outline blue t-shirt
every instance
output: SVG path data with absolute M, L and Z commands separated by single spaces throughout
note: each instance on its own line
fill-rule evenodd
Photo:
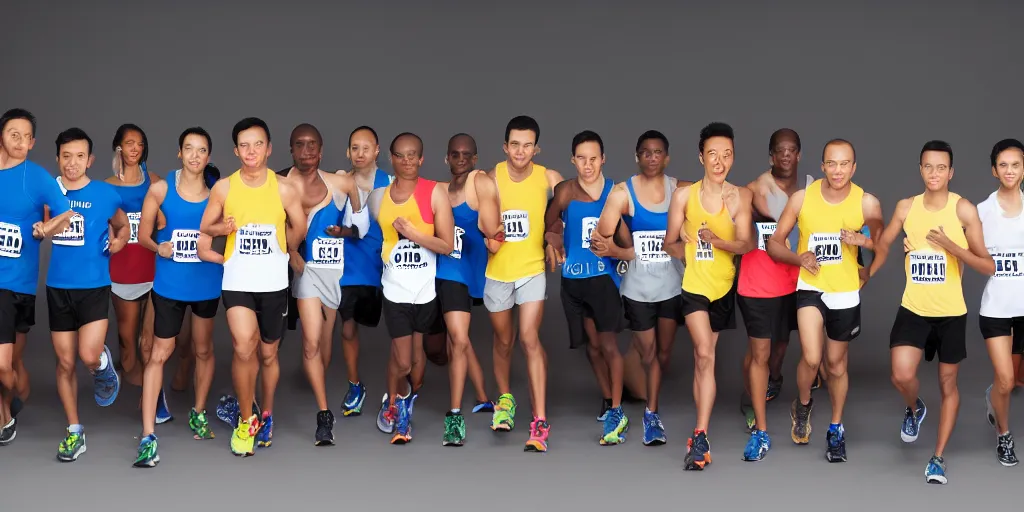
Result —
M 122 206 L 122 198 L 114 186 L 104 182 L 92 180 L 83 188 L 76 190 L 67 190 L 66 195 L 71 207 L 76 213 L 67 229 L 52 238 L 53 245 L 48 269 L 47 286 L 62 289 L 88 289 L 111 285 L 107 245 L 109 241 L 109 221 Z
M 35 294 L 38 286 L 39 272 L 39 253 L 40 241 L 32 236 L 33 224 L 42 221 L 44 205 L 48 206 L 53 216 L 61 215 L 70 209 L 69 202 L 63 195 L 52 175 L 39 165 L 26 161 L 13 167 L 0 170 L 0 189 L 5 194 L 0 204 L 0 289 L 26 294 Z

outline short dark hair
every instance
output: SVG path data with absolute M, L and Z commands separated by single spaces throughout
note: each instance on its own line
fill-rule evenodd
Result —
M 379 144 L 379 137 L 377 133 L 373 128 L 369 126 L 364 125 L 358 127 L 351 132 L 348 143 L 350 146 L 354 135 L 360 131 L 369 131 L 373 136 L 375 143 Z
M 735 137 L 733 128 L 729 125 L 723 122 L 712 122 L 705 126 L 700 132 L 699 144 L 698 145 L 699 153 L 703 153 L 704 146 L 707 140 L 713 137 L 724 137 L 734 141 Z
M 126 135 L 130 131 L 134 131 L 139 133 L 142 137 L 143 149 L 140 159 L 140 164 L 147 162 L 149 146 L 146 133 L 138 126 L 131 123 L 127 123 L 119 126 L 115 133 L 112 143 L 112 151 L 115 151 L 122 143 Z
M 209 152 L 212 152 L 212 139 L 209 133 L 201 127 L 193 127 L 185 129 L 180 135 L 178 142 L 179 146 L 179 150 L 183 148 L 185 138 L 190 135 L 196 135 L 204 137 L 206 140 Z
M 666 136 L 659 131 L 655 130 L 649 130 L 640 135 L 637 141 L 635 152 L 639 153 L 640 149 L 644 142 L 654 139 L 662 142 L 665 148 L 665 152 L 669 153 L 669 142 Z
M 321 134 L 317 128 L 313 125 L 308 123 L 301 123 L 292 130 L 291 135 L 289 140 L 289 144 L 293 143 L 295 135 L 300 131 L 305 130 L 309 130 L 313 132 L 317 138 L 318 144 L 323 145 L 323 139 Z
M 457 133 L 450 138 L 448 144 L 449 149 L 452 143 L 457 139 L 461 137 L 467 138 L 469 140 L 472 147 L 473 154 L 476 155 L 478 152 L 477 144 L 474 138 L 470 135 L 466 133 Z
M 56 153 L 59 158 L 60 154 L 60 149 L 62 145 L 77 141 L 84 140 L 87 142 L 89 155 L 93 155 L 93 141 L 87 134 L 85 131 L 77 127 L 72 127 L 58 134 L 55 141 L 56 149 Z
M 601 154 L 604 155 L 604 146 L 602 138 L 596 132 L 589 130 L 585 130 L 575 135 L 572 141 L 572 153 L 574 156 L 579 145 L 588 142 L 597 142 L 600 148 Z
M 271 136 L 269 128 L 266 122 L 261 119 L 254 117 L 248 117 L 237 122 L 232 129 L 232 137 L 233 143 L 237 148 L 238 142 L 238 137 L 241 132 L 253 128 L 261 128 L 265 133 L 268 144 L 271 140 Z
M 998 156 L 1003 152 L 1010 149 L 1017 149 L 1024 153 L 1024 145 L 1018 139 L 1002 139 L 993 146 L 990 156 L 991 166 L 996 167 Z
M 26 120 L 30 123 L 33 137 L 35 136 L 37 125 L 35 116 L 32 113 L 25 109 L 19 108 L 14 108 L 5 112 L 0 118 L 0 133 L 4 130 L 9 122 L 13 120 L 20 119 Z
M 853 153 L 854 157 L 854 162 L 856 162 L 856 150 L 853 144 L 845 139 L 839 138 L 835 138 L 830 140 L 823 146 L 821 161 L 824 162 L 825 158 L 825 154 L 828 148 L 833 145 L 846 145 L 850 147 Z
M 505 129 L 504 140 L 507 143 L 509 139 L 511 131 L 515 130 L 526 131 L 532 131 L 535 135 L 535 143 L 539 143 L 540 129 L 538 122 L 530 116 L 522 115 L 513 118 L 509 121 Z
M 952 166 L 953 158 L 953 151 L 951 145 L 944 141 L 940 140 L 933 140 L 925 143 L 921 150 L 919 157 L 919 164 L 924 153 L 929 151 L 944 152 L 948 154 L 950 166 Z
M 404 132 L 397 135 L 392 141 L 389 147 L 389 152 L 394 155 L 395 146 L 396 142 L 401 138 L 406 136 L 415 138 L 419 142 L 421 157 L 423 152 L 424 147 L 422 139 L 417 135 L 413 133 L 409 132 Z
M 793 138 L 799 152 L 802 148 L 801 139 L 795 130 L 788 128 L 782 128 L 772 133 L 769 143 L 769 154 L 773 153 L 775 147 L 781 139 L 788 138 Z

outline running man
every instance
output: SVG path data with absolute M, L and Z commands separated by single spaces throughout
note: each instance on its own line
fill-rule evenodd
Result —
M 873 251 L 873 240 L 860 232 L 867 225 L 873 238 L 881 234 L 882 216 L 879 201 L 851 181 L 857 169 L 854 145 L 842 139 L 832 139 L 823 148 L 821 168 L 825 176 L 790 197 L 767 247 L 769 256 L 777 262 L 801 267 L 797 288 L 797 321 L 803 356 L 797 371 L 799 395 L 791 405 L 792 439 L 797 444 L 809 444 L 811 430 L 810 417 L 813 406 L 811 391 L 823 358 L 827 358 L 828 390 L 832 406 L 832 416 L 827 436 L 826 460 L 844 463 L 847 459 L 842 414 L 848 390 L 847 364 L 849 343 L 860 333 L 860 289 L 868 273 L 857 262 L 858 247 Z M 795 252 L 785 244 L 793 229 L 799 229 L 799 241 Z
M 763 459 L 770 447 L 766 421 L 766 401 L 778 393 L 782 380 L 781 374 L 773 381 L 770 373 L 773 348 L 781 348 L 779 361 L 788 343 L 791 331 L 797 330 L 796 309 L 796 286 L 800 267 L 775 262 L 766 253 L 767 241 L 773 233 L 789 198 L 801 188 L 796 170 L 800 155 L 800 138 L 792 129 L 780 129 L 773 133 L 769 142 L 769 156 L 772 166 L 771 170 L 762 174 L 746 187 L 752 192 L 752 216 L 757 244 L 755 248 L 742 256 L 737 287 L 737 302 L 743 318 L 749 341 L 743 363 L 744 391 L 743 402 L 750 402 L 750 408 L 744 407 L 747 429 L 752 433 L 744 452 L 744 460 L 755 461 Z M 787 247 L 796 246 L 795 233 L 787 241 Z
M 63 462 L 73 462 L 86 450 L 86 437 L 78 415 L 76 359 L 80 358 L 93 377 L 95 402 L 103 408 L 114 403 L 120 388 L 120 379 L 105 340 L 107 332 L 111 282 L 108 257 L 124 249 L 131 233 L 128 219 L 122 208 L 123 200 L 111 184 L 90 180 L 86 173 L 94 161 L 92 139 L 81 129 L 71 128 L 59 134 L 56 140 L 57 160 L 60 174 L 56 181 L 76 212 L 71 218 L 67 229 L 52 237 L 52 249 L 48 270 L 46 288 L 50 331 L 56 355 L 57 388 L 68 422 L 65 439 L 59 445 L 57 459 Z M 51 217 L 47 207 L 45 217 Z
M 597 229 L 592 233 L 591 246 L 599 256 L 609 256 L 628 263 L 620 287 L 625 316 L 634 335 L 633 340 L 645 369 L 647 402 L 643 418 L 643 445 L 663 445 L 667 440 L 659 412 L 659 396 L 663 369 L 667 366 L 681 314 L 680 296 L 684 267 L 682 261 L 670 257 L 662 248 L 668 217 L 668 207 L 673 193 L 681 182 L 685 186 L 691 184 L 663 174 L 670 160 L 668 139 L 661 133 L 650 129 L 638 138 L 635 157 L 640 171 L 624 183 L 616 184 L 609 194 L 599 219 Z M 612 238 L 621 222 L 631 233 L 631 243 L 617 244 Z
M 466 435 L 465 419 L 460 411 L 467 373 L 475 388 L 477 400 L 472 412 L 493 412 L 493 406 L 485 392 L 483 371 L 470 339 L 471 308 L 482 304 L 488 251 L 481 226 L 498 224 L 499 214 L 496 201 L 481 201 L 480 197 L 495 197 L 495 184 L 483 170 L 474 170 L 478 160 L 476 140 L 467 134 L 460 133 L 449 139 L 446 160 L 452 175 L 451 182 L 438 184 L 446 191 L 453 211 L 454 225 L 453 249 L 450 254 L 437 257 L 436 291 L 447 332 L 450 387 L 450 411 L 446 414 L 442 445 L 447 446 L 463 446 Z
M 36 118 L 25 109 L 10 109 L 0 117 L 0 189 L 8 191 L 4 200 L 0 204 L 0 313 L 0 416 L 0 446 L 10 444 L 16 438 L 18 413 L 29 392 L 29 377 L 22 360 L 28 332 L 35 323 L 35 305 L 39 276 L 39 256 L 40 240 L 63 230 L 74 213 L 53 177 L 44 168 L 26 159 L 35 142 Z M 42 222 L 44 205 L 55 216 L 44 226 Z
M 491 430 L 510 433 L 515 424 L 516 402 L 511 392 L 510 383 L 511 362 L 514 334 L 512 311 L 516 305 L 519 309 L 518 335 L 525 355 L 533 409 L 533 418 L 525 451 L 547 452 L 549 427 L 546 415 L 546 392 L 547 368 L 546 353 L 539 336 L 546 293 L 545 254 L 543 226 L 546 207 L 555 186 L 564 179 L 558 172 L 533 163 L 533 159 L 539 152 L 539 125 L 532 117 L 518 116 L 509 121 L 505 130 L 503 149 L 508 158 L 497 165 L 488 173 L 497 184 L 497 199 L 502 216 L 501 226 L 484 226 L 489 252 L 483 303 L 490 313 L 494 334 L 493 362 L 499 397 L 492 418 Z
M 238 403 L 249 404 L 255 402 L 256 384 L 262 365 L 262 417 L 240 415 L 231 440 L 231 452 L 239 456 L 253 456 L 257 433 L 259 446 L 270 446 L 272 438 L 274 394 L 280 375 L 278 356 L 279 343 L 286 327 L 288 298 L 288 252 L 299 245 L 306 235 L 306 217 L 302 208 L 300 192 L 288 178 L 280 178 L 266 167 L 272 151 L 270 132 L 265 122 L 257 118 L 247 118 L 238 122 L 231 131 L 236 153 L 241 162 L 241 168 L 213 187 L 202 219 L 200 232 L 212 237 L 226 236 L 223 270 L 222 297 L 233 342 L 232 378 Z
M 387 375 L 389 401 L 386 416 L 395 425 L 391 444 L 404 444 L 411 441 L 411 391 L 399 396 L 399 388 L 405 384 L 412 370 L 415 347 L 422 346 L 422 337 L 434 333 L 440 314 L 436 291 L 436 256 L 450 254 L 454 248 L 454 223 L 451 205 L 445 190 L 435 182 L 419 177 L 419 170 L 423 163 L 423 142 L 417 135 L 407 132 L 396 136 L 389 149 L 396 180 L 392 184 L 371 193 L 368 200 L 371 216 L 382 229 L 384 241 L 380 257 L 384 266 L 382 281 L 384 319 L 392 344 Z
M 869 278 L 882 267 L 891 246 L 902 231 L 906 236 L 905 291 L 891 331 L 890 342 L 892 381 L 907 405 L 901 427 L 901 439 L 908 443 L 916 441 L 928 409 L 919 395 L 920 383 L 916 372 L 923 356 L 929 362 L 938 354 L 939 366 L 938 378 L 942 401 L 935 452 L 926 466 L 925 478 L 928 483 L 947 484 L 943 454 L 954 427 L 959 407 L 958 374 L 960 362 L 966 358 L 966 327 L 967 309 L 962 290 L 962 272 L 965 264 L 980 273 L 991 276 L 996 272 L 995 262 L 986 249 L 982 224 L 975 206 L 957 194 L 949 191 L 949 183 L 954 174 L 952 147 L 944 141 L 934 140 L 926 143 L 921 150 L 919 168 L 925 187 L 925 193 L 898 201 L 892 218 L 879 238 L 875 258 L 869 269 Z
M 303 333 L 303 364 L 318 407 L 314 444 L 318 446 L 334 445 L 333 429 L 335 418 L 327 403 L 324 353 L 330 353 L 337 311 L 342 301 L 341 279 L 345 268 L 344 254 L 345 238 L 357 239 L 367 232 L 369 223 L 366 210 L 362 208 L 357 189 L 350 175 L 330 173 L 318 169 L 322 159 L 323 139 L 317 128 L 309 124 L 300 124 L 291 132 L 290 147 L 294 165 L 286 171 L 286 176 L 299 189 L 303 208 L 308 219 L 306 239 L 301 245 L 290 252 L 290 261 L 295 276 L 291 292 L 296 300 Z M 343 212 L 354 212 L 347 223 L 343 223 Z
M 736 186 L 726 181 L 734 160 L 734 131 L 726 123 L 714 122 L 701 129 L 698 147 L 700 161 L 704 167 L 704 178 L 689 186 L 678 188 L 673 194 L 669 209 L 668 226 L 664 240 L 664 250 L 673 257 L 685 261 L 686 267 L 682 282 L 682 314 L 694 344 L 694 397 L 697 409 L 697 420 L 693 434 L 687 442 L 686 469 L 701 470 L 712 462 L 707 431 L 716 394 L 715 369 L 716 344 L 721 331 L 735 328 L 735 299 L 736 255 L 743 255 L 755 247 L 752 232 L 752 193 L 748 188 Z
M 979 314 L 979 325 L 987 345 L 994 372 L 994 382 L 986 389 L 987 420 L 997 431 L 997 458 L 1003 466 L 1016 466 L 1019 461 L 1015 454 L 1013 437 L 1009 425 L 1010 392 L 1014 389 L 1016 380 L 1015 371 L 1019 363 L 1014 359 L 1024 352 L 1024 302 L 1019 300 L 1021 282 L 1024 278 L 1024 194 L 1021 190 L 1021 183 L 1024 176 L 1024 144 L 1015 139 L 1004 139 L 994 145 L 990 157 L 993 175 L 999 180 L 1000 187 L 976 207 L 983 226 L 985 243 L 996 264 L 995 274 L 987 281 L 982 297 Z
M 196 440 L 214 439 L 206 414 L 207 399 L 214 375 L 213 330 L 221 292 L 223 256 L 212 250 L 212 238 L 198 231 L 210 194 L 206 178 L 212 147 L 212 138 L 202 127 L 187 128 L 179 137 L 179 154 L 183 168 L 171 172 L 166 181 L 162 180 L 152 183 L 144 201 L 138 235 L 140 245 L 157 254 L 152 298 L 154 313 L 154 343 L 144 371 L 142 416 L 143 430 L 134 467 L 154 467 L 160 460 L 155 427 L 157 423 L 159 397 L 162 392 L 164 365 L 174 352 L 177 338 L 181 333 L 184 320 L 191 325 L 190 334 L 195 356 L 194 404 L 189 413 L 189 426 Z M 159 213 L 164 217 L 164 226 L 159 226 Z M 192 313 L 186 318 L 186 308 Z
M 619 290 L 620 279 L 616 259 L 596 255 L 591 246 L 591 234 L 596 230 L 602 210 L 615 183 L 603 175 L 602 168 L 605 158 L 603 141 L 597 133 L 588 130 L 578 133 L 572 140 L 572 160 L 577 172 L 577 178 L 564 181 L 556 186 L 545 216 L 545 240 L 548 250 L 548 260 L 552 273 L 561 265 L 561 297 L 567 323 L 570 349 L 586 346 L 599 384 L 611 399 L 611 407 L 604 422 L 603 433 L 599 441 L 602 446 L 625 443 L 628 420 L 622 408 L 623 378 L 623 359 L 618 346 L 617 335 L 621 330 L 623 314 Z

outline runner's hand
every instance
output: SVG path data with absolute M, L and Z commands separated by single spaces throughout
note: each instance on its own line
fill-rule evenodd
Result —
M 168 259 L 172 257 L 173 253 L 173 244 L 170 242 L 164 242 L 160 244 L 159 243 L 157 252 L 160 257 Z
M 43 224 L 40 220 L 32 225 L 33 231 L 33 238 L 40 240 L 45 238 L 45 232 L 43 228 Z
M 551 272 L 555 272 L 557 267 L 558 266 L 563 264 L 565 260 L 565 254 L 564 247 L 560 245 L 557 249 L 554 244 L 548 244 L 545 250 L 546 256 L 545 258 L 548 263 Z
M 817 275 L 819 268 L 815 253 L 811 251 L 807 251 L 799 255 L 801 262 L 801 266 L 813 275 Z

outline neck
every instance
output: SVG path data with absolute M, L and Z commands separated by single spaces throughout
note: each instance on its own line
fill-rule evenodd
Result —
M 926 189 L 923 195 L 925 202 L 943 202 L 947 200 L 949 193 L 948 187 L 943 189 L 935 191 L 930 190 Z
M 640 178 L 642 182 L 648 182 L 660 180 L 664 179 L 664 171 L 662 170 L 650 175 L 642 171 L 635 175 Z
M 303 180 L 307 183 L 311 183 L 319 179 L 319 169 L 318 165 L 311 168 L 304 169 L 295 164 L 292 169 L 296 171 Z
M 710 193 L 717 194 L 721 194 L 724 188 L 724 184 L 717 184 L 709 181 L 706 174 L 704 178 L 701 182 L 701 188 L 706 191 Z
M 456 191 L 462 188 L 465 184 L 468 178 L 469 172 L 461 173 L 456 173 L 452 172 L 452 178 L 449 183 L 449 191 Z
M 19 159 L 13 157 L 8 153 L 0 148 L 0 169 L 8 169 L 14 167 L 22 163 L 27 159 L 23 158 Z
M 1020 200 L 1022 192 L 1017 186 L 1011 187 L 1000 186 L 997 192 L 997 197 L 1001 199 L 1008 200 Z
M 267 171 L 266 165 L 263 165 L 255 167 L 248 167 L 243 164 L 243 165 L 240 171 L 243 176 L 252 178 L 260 176 L 263 173 Z
M 777 173 L 776 169 L 772 168 L 771 174 L 779 187 L 785 191 L 789 191 L 796 186 L 798 173 L 795 171 L 789 176 L 785 177 L 781 176 Z
M 136 164 L 132 166 L 124 165 L 122 169 L 122 181 L 129 182 L 141 181 L 142 177 L 141 165 Z
M 523 168 L 519 168 L 515 167 L 511 160 L 506 160 L 507 168 L 511 171 L 517 173 L 525 173 L 532 169 L 533 164 L 532 160 L 528 161 L 528 162 Z
M 375 172 L 378 167 L 375 161 L 369 165 L 365 167 L 353 167 L 353 173 L 358 176 L 367 177 L 371 175 Z
M 418 172 L 411 177 L 406 178 L 399 176 L 396 172 L 394 182 L 396 185 L 408 187 L 409 186 L 415 186 L 415 185 L 419 178 Z
M 584 182 L 581 177 L 577 177 L 577 180 L 581 188 L 582 188 L 586 191 L 593 196 L 592 192 L 602 190 L 604 186 L 605 179 L 603 174 L 599 174 L 597 178 L 594 182 L 589 184 Z
M 178 190 L 182 190 L 190 192 L 200 192 L 206 188 L 205 180 L 203 175 L 203 171 L 196 172 L 184 169 L 179 172 L 177 186 Z
M 78 190 L 85 187 L 91 180 L 84 172 L 78 179 L 73 180 L 69 179 L 66 175 L 62 174 L 61 177 L 61 182 L 64 187 L 69 190 Z

